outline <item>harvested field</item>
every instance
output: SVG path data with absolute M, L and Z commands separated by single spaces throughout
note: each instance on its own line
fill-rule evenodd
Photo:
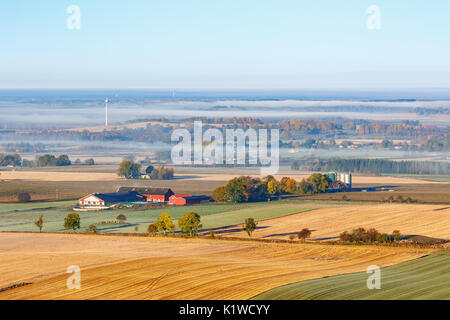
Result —
M 276 288 L 255 297 L 254 299 L 273 300 L 297 300 L 312 299 L 329 300 L 356 299 L 360 300 L 364 299 L 391 300 L 399 299 L 404 300 L 421 299 L 450 300 L 450 252 L 438 252 L 431 255 L 385 268 L 381 270 L 381 290 L 368 290 L 364 283 L 368 276 L 366 272 L 360 273 L 342 275 L 325 278 L 303 281 Z
M 42 181 L 112 181 L 123 180 L 114 172 L 93 172 L 96 167 L 88 167 L 85 172 L 66 170 L 67 171 L 53 170 L 44 171 L 38 170 L 27 170 L 5 171 L 0 172 L 0 180 L 19 180 Z M 426 180 L 422 180 L 411 177 L 403 177 L 383 176 L 379 177 L 367 176 L 353 176 L 353 184 L 366 184 L 389 185 L 418 183 L 423 184 L 440 184 L 449 182 L 445 182 Z M 211 173 L 206 172 L 202 173 L 175 173 L 175 179 L 189 181 L 227 181 L 243 174 L 240 173 Z M 309 174 L 289 174 L 288 176 L 299 181 L 309 176 Z M 287 174 L 274 175 L 275 179 L 280 179 Z M 249 176 L 263 178 L 263 176 L 258 174 L 251 174 Z M 100 171 L 105 169 L 99 168 Z M 185 169 L 181 171 L 187 171 Z
M 2 171 L 0 177 L 0 179 L 5 180 L 21 180 L 44 181 L 111 181 L 120 180 L 116 173 L 83 172 L 55 172 L 47 171 L 49 172 L 41 171 Z
M 421 235 L 438 238 L 450 239 L 450 208 L 446 205 L 396 204 L 372 204 L 366 205 L 337 206 L 330 208 L 323 208 L 263 221 L 258 224 L 258 228 L 253 234 L 253 238 L 288 239 L 291 234 L 295 234 L 305 227 L 313 231 L 310 238 L 320 240 L 335 239 L 344 231 L 350 231 L 357 227 L 374 228 L 381 232 L 390 233 L 396 229 L 407 235 Z M 228 234 L 224 232 L 223 236 L 242 237 L 248 237 L 244 231 L 234 232 Z
M 2 271 L 1 287 L 6 287 L 16 283 L 33 282 L 32 284 L 0 292 L 0 299 L 247 299 L 273 288 L 293 282 L 345 273 L 362 272 L 370 265 L 388 266 L 433 253 L 433 249 L 394 248 L 367 246 L 340 246 L 301 244 L 281 244 L 217 240 L 105 236 L 57 234 L 21 234 L 1 233 L 0 238 L 0 264 Z M 65 272 L 69 265 L 79 265 L 81 269 L 81 290 L 67 290 L 66 283 L 68 276 Z

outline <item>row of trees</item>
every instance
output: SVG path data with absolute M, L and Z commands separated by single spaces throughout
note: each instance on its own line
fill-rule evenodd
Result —
M 200 222 L 200 216 L 195 212 L 186 212 L 178 221 L 178 225 L 181 231 L 192 236 L 196 235 L 198 231 L 202 226 Z M 173 219 L 169 213 L 164 212 L 160 216 L 156 222 L 149 225 L 147 229 L 148 233 L 154 234 L 159 232 L 165 234 L 169 232 L 170 233 L 175 231 L 175 225 Z
M 221 202 L 254 202 L 268 200 L 272 196 L 284 194 L 303 194 L 308 195 L 325 192 L 328 187 L 329 183 L 328 177 L 319 173 L 315 173 L 306 179 L 304 179 L 299 183 L 295 180 L 289 177 L 283 177 L 279 182 L 271 175 L 267 176 L 263 179 L 255 178 L 248 176 L 243 176 L 232 179 L 224 186 L 219 187 L 214 190 L 213 195 L 214 200 Z
M 13 166 L 34 167 L 63 166 L 71 165 L 71 161 L 67 155 L 61 155 L 57 157 L 51 154 L 47 154 L 40 156 L 36 156 L 35 160 L 22 159 L 19 154 L 10 154 L 4 155 L 0 154 L 0 166 L 7 166 L 11 165 Z
M 369 173 L 373 173 L 378 174 L 382 173 L 401 174 L 446 174 L 450 173 L 450 164 L 444 162 L 428 161 L 396 161 L 381 159 L 331 159 L 329 160 L 321 160 L 311 166 L 311 170 L 331 171 L 331 170 L 335 171 Z M 297 163 L 295 167 L 299 167 Z
M 392 234 L 380 233 L 376 229 L 372 228 L 367 230 L 361 227 L 350 231 L 352 232 L 345 231 L 341 233 L 339 237 L 341 241 L 345 242 L 354 243 L 388 243 L 397 242 L 403 239 L 403 235 L 401 234 L 399 230 L 393 230 Z
M 144 175 L 141 171 L 142 169 L 142 165 L 132 160 L 123 160 L 120 164 L 117 173 L 120 177 L 123 177 L 127 179 L 137 179 L 143 177 Z M 150 165 L 145 169 L 145 177 L 150 179 L 157 180 L 168 180 L 174 177 L 174 168 L 166 168 L 163 166 L 154 167 Z

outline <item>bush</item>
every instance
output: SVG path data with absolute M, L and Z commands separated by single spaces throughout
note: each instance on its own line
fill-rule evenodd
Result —
M 30 194 L 25 192 L 26 193 L 19 193 L 17 198 L 18 198 L 19 203 L 20 202 L 28 202 L 32 199 L 31 198 Z
M 97 227 L 93 224 L 92 224 L 85 230 L 88 232 L 96 234 L 97 232 Z
M 124 223 L 127 219 L 125 215 L 121 214 L 120 214 L 115 218 L 122 223 Z
M 385 233 L 379 235 L 377 241 L 380 243 L 391 243 L 393 239 L 391 238 L 393 237 Z
M 149 225 L 147 229 L 147 232 L 150 234 L 156 234 L 158 230 L 156 225 L 157 224 L 153 223 Z

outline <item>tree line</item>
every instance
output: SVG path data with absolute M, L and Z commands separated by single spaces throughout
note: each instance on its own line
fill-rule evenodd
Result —
M 289 177 L 284 177 L 278 181 L 273 176 L 269 175 L 262 179 L 258 178 L 253 178 L 249 176 L 242 176 L 229 180 L 226 185 L 216 188 L 213 193 L 213 197 L 215 201 L 224 202 L 232 202 L 236 203 L 243 202 L 253 202 L 270 200 L 272 196 L 279 196 L 283 194 L 298 194 L 309 195 L 326 192 L 330 182 L 327 175 L 317 173 L 313 173 L 310 177 L 299 182 Z
M 309 170 L 316 171 L 337 171 L 380 174 L 382 173 L 395 174 L 446 174 L 450 173 L 450 164 L 444 162 L 430 161 L 397 161 L 382 159 L 328 159 L 324 160 L 321 160 L 312 164 Z M 290 168 L 299 170 L 299 163 L 294 162 Z
M 64 155 L 55 156 L 50 154 L 46 154 L 41 156 L 37 156 L 34 160 L 23 159 L 19 154 L 0 154 L 0 166 L 9 166 L 9 165 L 13 166 L 34 167 L 62 166 L 67 166 L 72 164 L 72 163 L 68 156 L 63 154 Z

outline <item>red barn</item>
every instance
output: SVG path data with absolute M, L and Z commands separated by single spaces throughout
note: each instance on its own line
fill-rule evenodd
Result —
M 184 195 L 172 195 L 169 200 L 169 203 L 173 205 L 189 205 L 202 203 L 207 202 L 209 202 L 211 198 L 207 196 L 203 195 L 197 196 L 186 195 L 182 194 Z
M 142 195 L 146 197 L 148 203 L 149 202 L 161 202 L 159 203 L 168 202 L 170 198 L 175 193 L 169 188 L 156 188 L 148 187 L 150 188 L 138 187 L 120 187 L 118 191 L 120 192 L 131 191 L 135 191 Z

